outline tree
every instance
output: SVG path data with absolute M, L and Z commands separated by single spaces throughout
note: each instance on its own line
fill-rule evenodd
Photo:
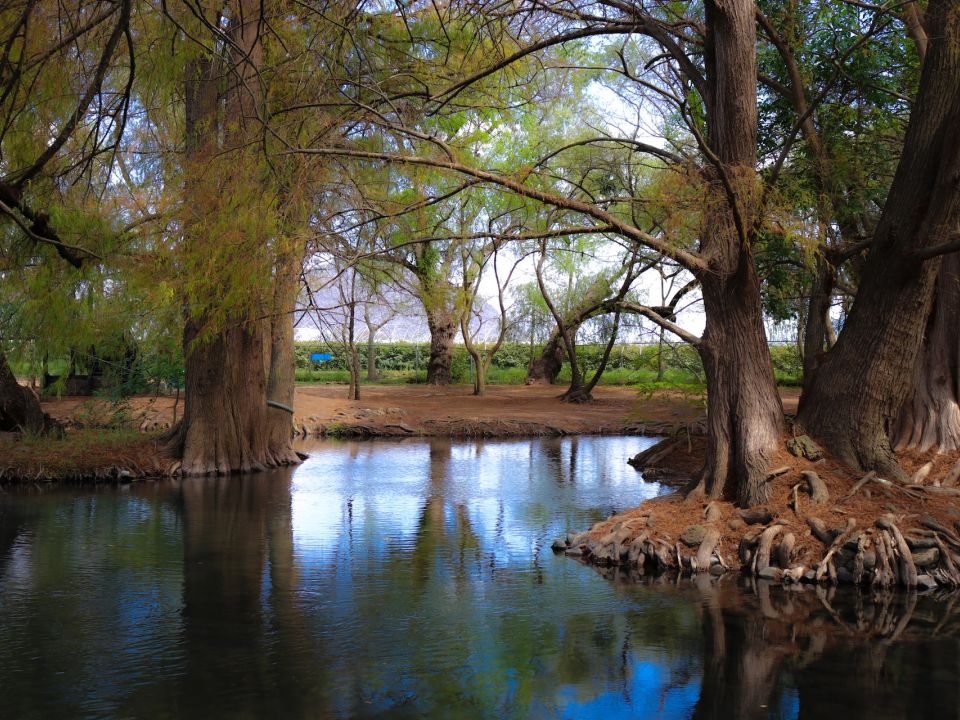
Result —
M 895 450 L 916 448 L 923 452 L 933 449 L 944 452 L 960 449 L 960 349 L 960 338 L 956 331 L 956 323 L 960 315 L 960 254 L 952 253 L 942 257 L 933 304 L 911 386 L 892 432 L 892 443 Z
M 180 255 L 189 288 L 184 304 L 185 399 L 184 416 L 170 443 L 181 458 L 181 471 L 188 476 L 254 471 L 298 461 L 291 447 L 291 432 L 272 432 L 271 413 L 284 413 L 288 421 L 290 409 L 268 405 L 268 367 L 273 337 L 281 341 L 292 334 L 259 319 L 275 300 L 270 284 L 261 279 L 270 277 L 269 237 L 276 236 L 276 210 L 249 179 L 264 171 L 257 149 L 248 145 L 260 130 L 263 100 L 261 81 L 264 52 L 261 6 L 251 0 L 226 3 L 226 14 L 202 19 L 206 29 L 225 26 L 222 53 L 199 47 L 185 69 L 186 161 L 184 236 Z M 237 256 L 244 257 L 245 285 L 239 283 Z M 282 377 L 275 373 L 271 384 L 276 393 Z M 287 295 L 286 289 L 278 286 L 276 292 Z
M 583 282 L 583 268 L 571 266 L 568 275 L 569 287 L 559 305 L 551 298 L 550 303 L 560 314 L 560 320 L 556 321 L 538 358 L 529 363 L 527 383 L 546 382 L 553 384 L 561 370 L 568 344 L 564 339 L 565 333 L 575 338 L 579 328 L 590 319 L 604 313 L 611 313 L 618 302 L 624 300 L 633 283 L 649 265 L 638 267 L 636 263 L 624 262 L 611 273 L 602 271 L 587 276 L 585 288 Z M 542 269 L 537 277 L 544 281 Z M 579 277 L 577 282 L 572 281 L 574 273 Z M 541 295 L 545 302 L 548 295 Z
M 525 169 L 518 174 L 480 168 L 454 155 L 372 151 L 354 145 L 303 147 L 298 152 L 323 156 L 339 156 L 409 166 L 430 167 L 464 175 L 473 183 L 485 183 L 590 222 L 589 231 L 615 233 L 628 241 L 665 255 L 691 272 L 700 283 L 708 323 L 703 337 L 699 339 L 649 308 L 640 307 L 636 310 L 694 345 L 704 361 L 709 395 L 707 463 L 691 492 L 717 496 L 727 494 L 743 506 L 761 503 L 767 498 L 766 470 L 769 459 L 779 444 L 783 418 L 764 334 L 759 287 L 752 251 L 757 228 L 762 224 L 756 174 L 756 38 L 753 2 L 706 3 L 703 72 L 686 51 L 671 26 L 638 6 L 617 6 L 608 19 L 574 8 L 554 38 L 535 40 L 512 55 L 523 58 L 542 47 L 562 45 L 566 40 L 589 35 L 641 33 L 653 38 L 674 65 L 681 86 L 676 93 L 661 90 L 682 114 L 706 164 L 690 172 L 702 192 L 699 247 L 694 251 L 674 240 L 640 230 L 627 208 L 625 216 L 615 202 L 580 194 L 562 195 L 540 181 L 540 173 Z M 624 147 L 683 165 L 676 153 L 633 140 L 604 137 L 577 141 L 577 146 L 614 141 Z M 469 78 L 448 90 L 431 93 L 430 98 L 445 98 L 447 93 L 459 93 L 473 81 Z M 508 57 L 482 73 L 482 78 L 511 63 Z M 531 165 L 535 169 L 563 152 L 555 150 Z M 403 124 L 386 119 L 380 121 L 399 133 Z M 542 232 L 577 232 L 553 225 Z M 696 108 L 686 102 L 691 92 L 698 96 Z M 571 29 L 571 16 L 580 24 Z
M 0 8 L 0 204 L 4 262 L 0 275 L 7 284 L 13 279 L 29 281 L 37 276 L 50 294 L 85 280 L 75 272 L 103 259 L 98 251 L 107 234 L 102 227 L 81 245 L 65 232 L 63 220 L 72 215 L 79 221 L 87 189 L 105 185 L 102 157 L 111 168 L 126 126 L 134 71 L 134 47 L 130 27 L 131 1 L 95 2 L 78 7 L 37 1 L 7 4 Z M 45 433 L 60 427 L 42 412 L 36 395 L 19 387 L 4 352 L 0 352 L 0 428 Z M 63 284 L 48 284 L 51 273 L 69 273 Z M 52 269 L 50 261 L 66 264 L 64 268 Z M 94 213 L 85 212 L 87 224 Z M 125 54 L 125 63 L 116 62 Z
M 474 363 L 474 396 L 484 395 L 486 383 L 486 374 L 509 329 L 509 310 L 505 300 L 507 288 L 521 258 L 515 258 L 505 275 L 499 266 L 501 244 L 495 241 L 476 248 L 462 247 L 461 258 L 463 270 L 463 310 L 460 323 L 461 334 L 467 351 Z M 478 307 L 480 284 L 488 264 L 492 264 L 497 293 L 496 335 L 491 343 L 484 343 L 482 350 L 477 343 L 477 336 L 482 329 L 484 323 L 483 306 Z M 471 332 L 471 325 L 475 322 L 476 327 Z
M 836 344 L 818 370 L 815 383 L 805 397 L 797 420 L 847 464 L 901 478 L 905 477 L 894 457 L 889 437 L 907 396 L 933 301 L 941 254 L 956 250 L 956 229 L 960 220 L 960 193 L 955 182 L 960 173 L 960 149 L 952 136 L 960 120 L 960 8 L 953 3 L 937 0 L 929 4 L 925 23 L 931 38 L 920 80 L 919 91 L 908 126 L 903 153 L 881 218 L 873 236 L 856 298 Z

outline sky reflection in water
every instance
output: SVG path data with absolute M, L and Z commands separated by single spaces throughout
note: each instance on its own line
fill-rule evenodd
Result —
M 501 718 L 941 716 L 957 714 L 956 668 L 960 665 L 951 606 L 923 597 L 848 598 L 716 582 L 640 584 L 602 574 L 549 551 L 550 542 L 568 529 L 582 529 L 661 490 L 645 482 L 624 462 L 648 442 L 637 438 L 568 438 L 501 442 L 353 442 L 316 444 L 312 458 L 294 472 L 91 490 L 0 494 L 0 670 L 4 691 L 0 717 L 360 717 Z

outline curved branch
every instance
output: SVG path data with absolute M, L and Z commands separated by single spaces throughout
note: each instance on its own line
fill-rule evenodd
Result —
M 385 162 L 438 168 L 460 173 L 509 190 L 517 194 L 556 208 L 573 211 L 598 220 L 610 226 L 611 230 L 661 253 L 695 274 L 707 271 L 706 262 L 695 253 L 671 246 L 667 241 L 644 232 L 624 221 L 615 215 L 587 203 L 529 187 L 521 181 L 498 173 L 477 169 L 459 162 L 442 160 L 419 156 L 407 156 L 399 154 L 358 150 L 333 146 L 316 148 L 295 148 L 281 154 L 299 154 L 352 157 L 360 159 L 379 160 Z
M 105 46 L 97 68 L 87 89 L 74 111 L 59 133 L 38 158 L 29 167 L 11 174 L 5 180 L 22 187 L 39 173 L 68 140 L 87 111 L 94 98 L 100 91 L 109 66 L 121 38 L 125 36 L 127 26 L 130 20 L 131 6 L 132 0 L 124 0 L 121 4 L 121 14 Z
M 691 333 L 675 323 L 669 320 L 653 310 L 652 308 L 625 301 L 618 303 L 622 311 L 631 312 L 642 315 L 661 327 L 671 332 L 689 344 L 695 347 L 701 344 L 701 338 Z

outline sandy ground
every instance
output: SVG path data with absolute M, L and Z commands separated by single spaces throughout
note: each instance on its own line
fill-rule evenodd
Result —
M 483 397 L 474 397 L 469 386 L 440 387 L 419 385 L 361 387 L 361 401 L 346 400 L 347 390 L 344 385 L 301 385 L 296 388 L 294 424 L 299 431 L 314 434 L 347 428 L 366 429 L 368 434 L 481 435 L 505 434 L 646 432 L 652 434 L 700 421 L 705 413 L 702 398 L 667 392 L 642 397 L 634 388 L 614 386 L 597 387 L 592 404 L 572 404 L 559 401 L 562 386 L 490 386 Z M 120 424 L 148 431 L 166 428 L 183 413 L 183 398 L 146 396 L 127 399 L 121 405 L 85 397 L 65 397 L 43 401 L 45 411 L 77 428 Z M 789 413 L 796 409 L 797 390 L 783 390 L 785 410 Z

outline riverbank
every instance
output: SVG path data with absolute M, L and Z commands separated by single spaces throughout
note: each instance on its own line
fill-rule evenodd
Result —
M 490 386 L 484 396 L 474 397 L 469 386 L 383 385 L 362 385 L 360 400 L 347 400 L 345 385 L 325 385 L 298 385 L 295 392 L 293 427 L 298 436 L 434 437 L 500 437 L 579 434 L 613 434 L 632 433 L 652 435 L 676 432 L 699 421 L 703 414 L 703 400 L 695 395 L 665 390 L 642 398 L 634 387 L 602 386 L 594 390 L 594 403 L 571 404 L 560 401 L 561 386 Z M 67 397 L 42 401 L 44 411 L 70 428 L 121 427 L 151 432 L 167 430 L 183 412 L 183 398 L 143 396 L 112 402 L 81 397 Z M 784 394 L 788 405 L 795 400 L 795 392 L 788 389 Z
M 769 477 L 770 500 L 761 506 L 742 511 L 731 502 L 684 496 L 684 488 L 598 523 L 588 530 L 556 541 L 554 549 L 598 566 L 616 568 L 630 576 L 668 572 L 685 574 L 738 572 L 781 583 L 815 582 L 929 589 L 960 586 L 960 451 L 936 455 L 911 451 L 898 453 L 901 465 L 910 476 L 910 483 L 891 482 L 872 473 L 857 473 L 826 456 L 807 438 L 784 435 L 782 449 L 772 460 Z M 703 464 L 705 445 L 703 437 L 681 437 L 665 440 L 630 461 L 647 476 L 687 478 Z
M 491 386 L 483 397 L 472 396 L 470 386 L 364 385 L 361 400 L 347 400 L 345 385 L 300 385 L 296 389 L 292 430 L 297 437 L 412 437 L 493 438 L 604 434 L 634 434 L 655 435 L 697 430 L 704 411 L 701 397 L 666 391 L 643 397 L 630 387 L 597 387 L 594 403 L 570 404 L 559 401 L 562 386 Z M 68 440 L 60 441 L 9 435 L 0 439 L 0 482 L 129 480 L 169 474 L 176 468 L 173 459 L 165 458 L 157 438 L 183 415 L 183 397 L 143 396 L 114 401 L 73 396 L 42 400 L 43 410 L 65 425 Z
M 63 439 L 51 439 L 14 433 L 0 433 L 0 486 L 9 483 L 15 484 L 63 482 L 70 483 L 126 483 L 169 474 L 173 461 L 164 457 L 156 434 L 145 434 L 132 429 L 72 428 Z

